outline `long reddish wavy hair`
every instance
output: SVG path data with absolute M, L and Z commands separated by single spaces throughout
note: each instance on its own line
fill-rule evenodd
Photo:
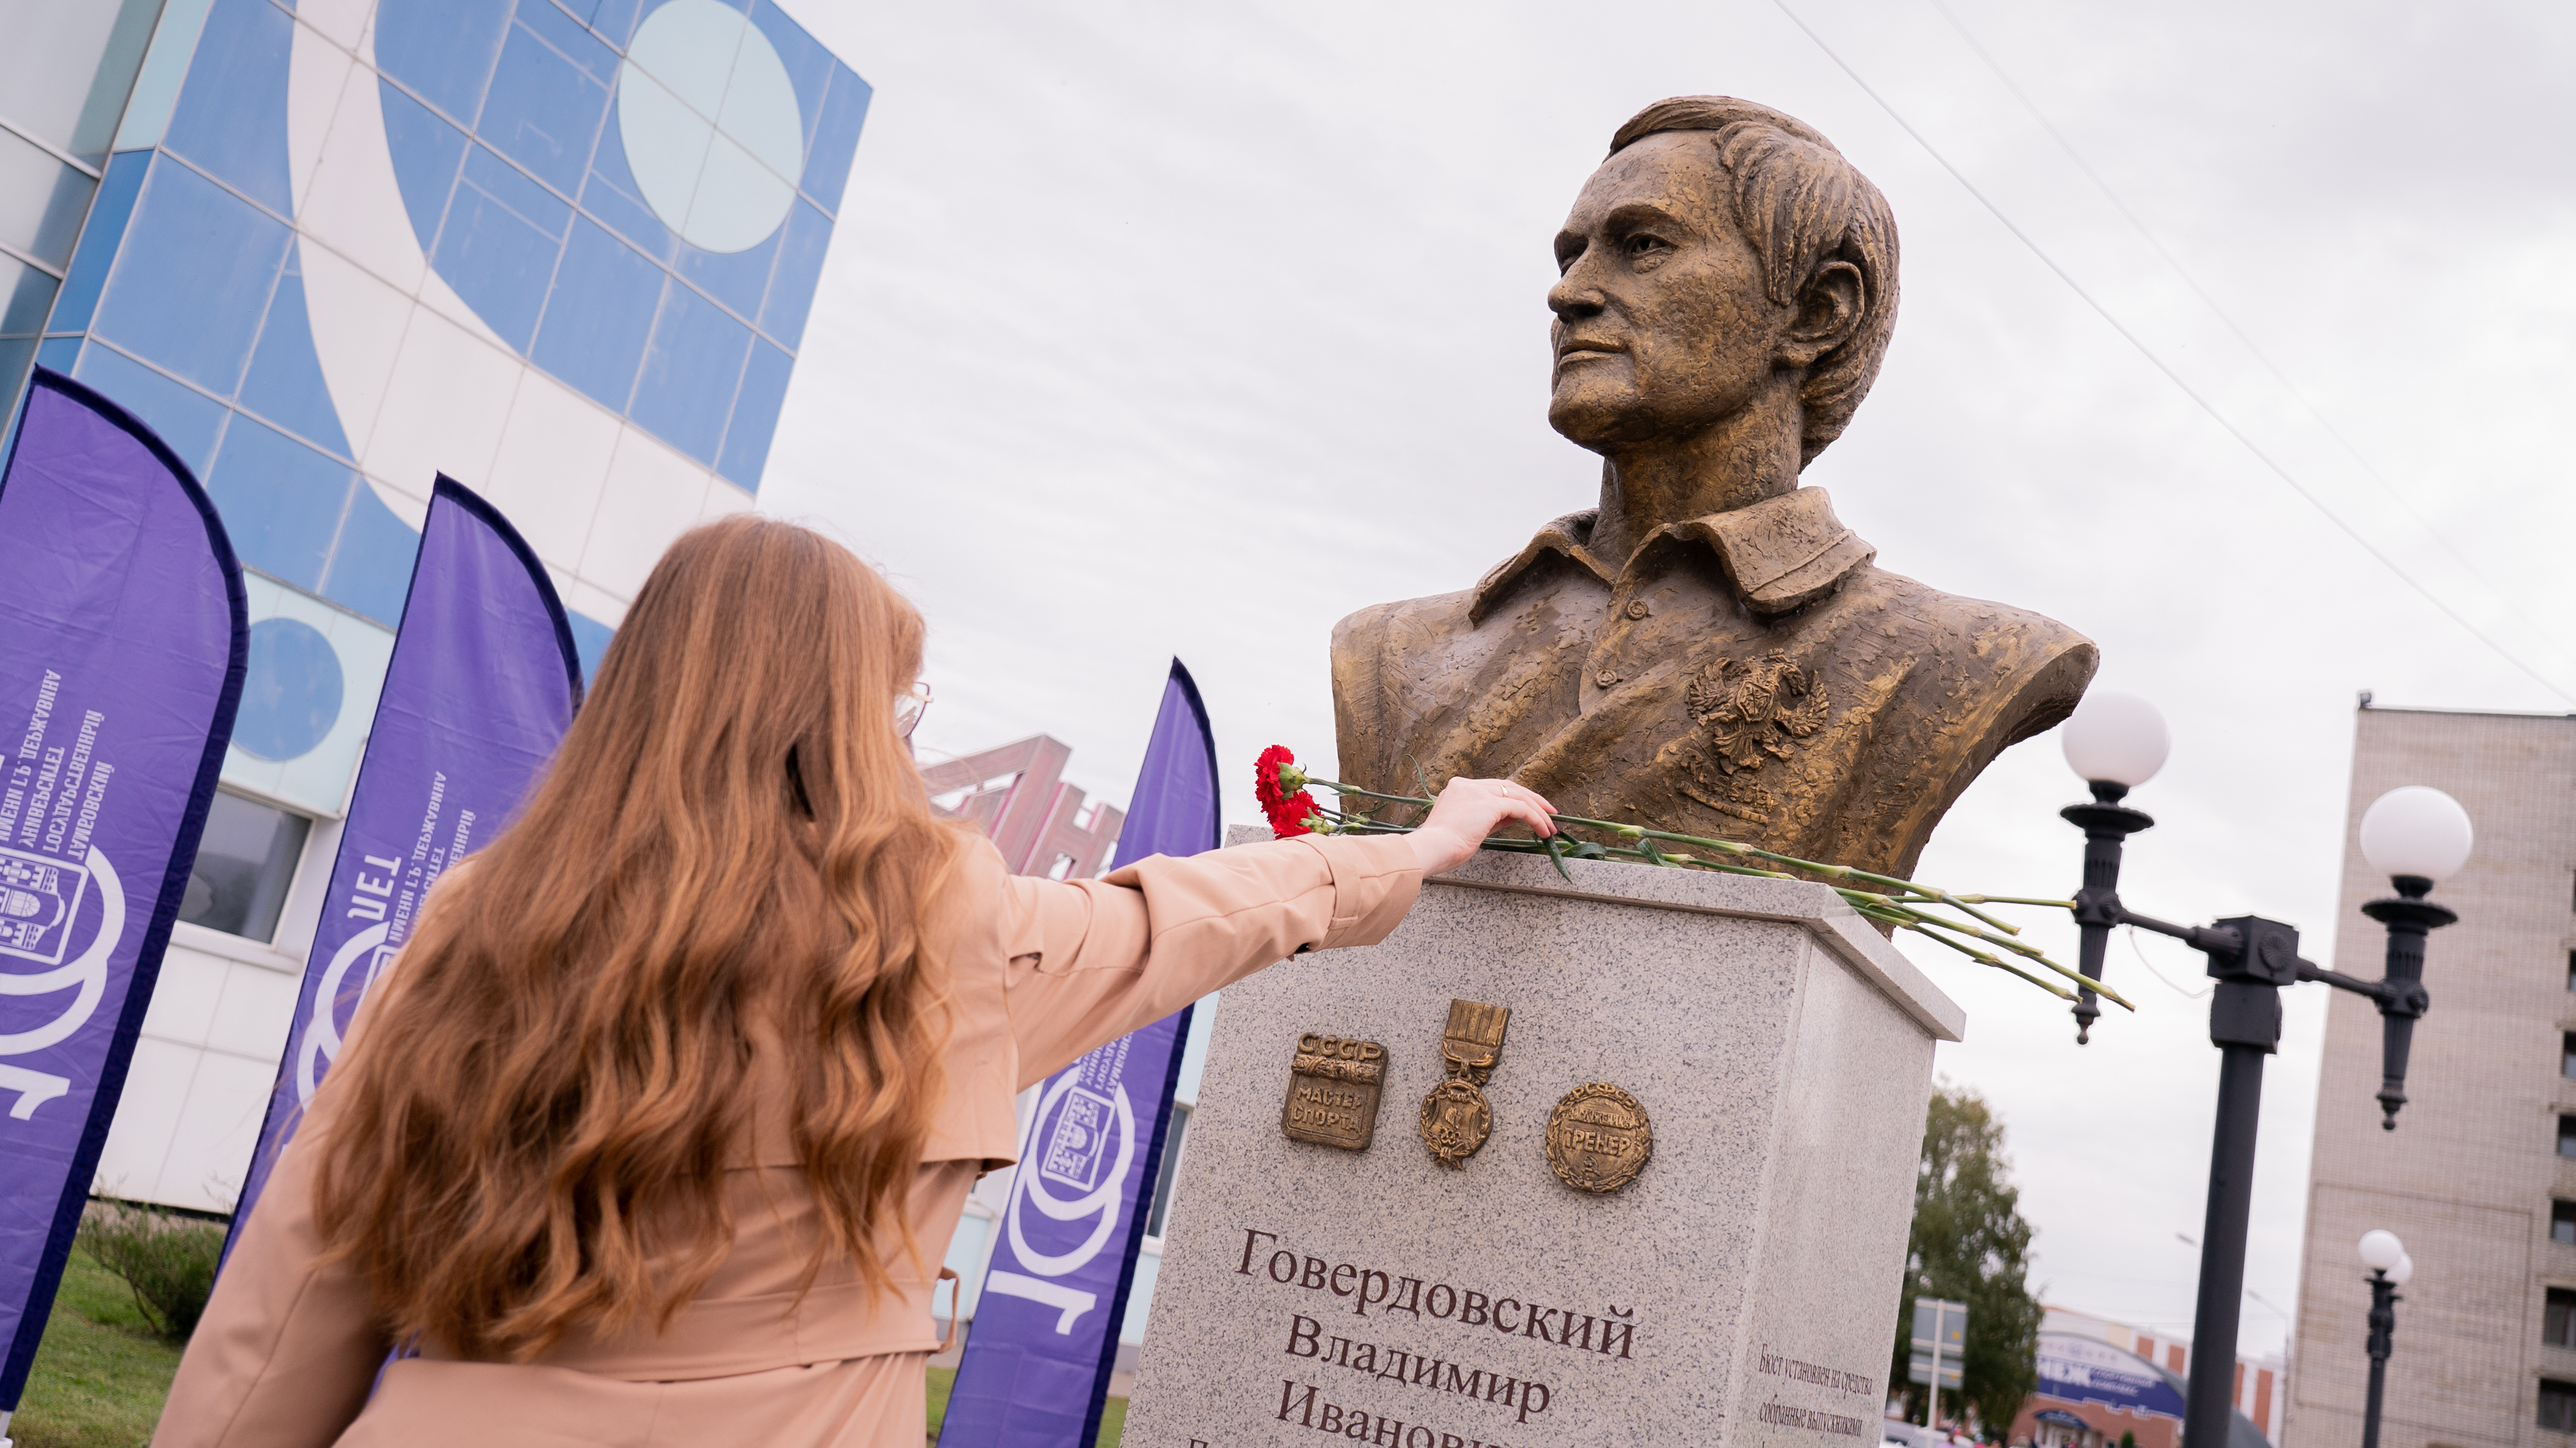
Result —
M 837 1253 L 878 1291 L 891 1282 L 878 1228 L 889 1223 L 919 1267 L 903 1204 L 941 1095 L 949 979 L 917 925 L 962 852 L 962 836 L 934 815 L 892 711 L 921 664 L 922 618 L 880 575 L 840 546 L 805 528 L 746 515 L 704 526 L 678 539 L 645 584 L 603 660 L 593 690 L 520 818 L 440 890 L 326 1082 L 334 1113 L 314 1184 L 317 1228 L 331 1257 L 354 1264 L 384 1325 L 398 1340 L 426 1333 L 471 1358 L 528 1360 L 582 1326 L 609 1333 L 645 1320 L 664 1327 L 721 1263 L 733 1239 L 722 1174 L 746 1127 L 755 1018 L 774 1025 L 795 1084 L 792 1136 L 823 1225 L 806 1278 Z

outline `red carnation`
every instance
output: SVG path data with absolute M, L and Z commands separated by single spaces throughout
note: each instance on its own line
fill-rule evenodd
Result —
M 1274 745 L 1264 751 L 1256 761 L 1256 796 L 1276 836 L 1285 837 L 1313 832 L 1306 821 L 1321 814 L 1312 796 L 1301 787 L 1306 777 L 1295 766 L 1293 753 L 1284 746 Z

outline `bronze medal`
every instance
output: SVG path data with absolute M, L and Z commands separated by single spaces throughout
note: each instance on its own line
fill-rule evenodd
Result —
M 1496 1065 L 1508 1025 L 1510 1009 L 1454 999 L 1441 1047 L 1447 1077 L 1424 1098 L 1420 1120 L 1421 1137 L 1439 1164 L 1456 1170 L 1485 1144 L 1491 1131 L 1491 1107 L 1480 1087 Z
M 1565 1186 L 1598 1194 L 1618 1191 L 1636 1177 L 1652 1154 L 1652 1125 L 1638 1098 L 1616 1085 L 1590 1082 L 1564 1095 L 1552 1113 L 1545 1132 L 1545 1149 L 1551 1167 Z
M 1371 1144 L 1382 1091 L 1385 1052 L 1378 1042 L 1306 1034 L 1298 1040 L 1282 1117 L 1283 1133 L 1294 1140 L 1362 1152 Z

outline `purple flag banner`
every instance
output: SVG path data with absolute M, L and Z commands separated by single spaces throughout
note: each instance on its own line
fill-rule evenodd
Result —
M 1145 1195 L 1155 1183 L 1192 1011 L 1188 1008 L 1096 1050 L 1046 1081 L 1021 1150 L 1003 1221 L 943 1422 L 940 1443 L 1002 1448 L 1090 1448 L 1097 1434 L 1145 1229 Z M 1216 847 L 1219 835 L 1216 756 L 1206 711 L 1189 672 L 1174 660 L 1118 848 L 1116 866 L 1154 855 L 1187 856 Z
M 38 367 L 0 483 L 0 1433 L 19 1401 L 96 1170 L 215 791 L 246 669 L 246 602 L 237 560 L 212 506 L 187 469 L 143 424 L 86 387 Z
M 443 475 L 437 478 L 400 623 L 302 984 L 288 1042 L 226 1247 L 227 1256 L 373 981 L 407 939 L 426 894 L 442 873 L 491 838 L 511 819 L 558 744 L 582 696 L 580 669 L 566 615 L 542 564 L 506 520 L 479 496 Z

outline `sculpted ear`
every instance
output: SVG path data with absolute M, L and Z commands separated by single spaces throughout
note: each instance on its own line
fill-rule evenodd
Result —
M 1797 315 L 1783 338 L 1779 360 L 1791 366 L 1805 368 L 1847 341 L 1859 327 L 1864 315 L 1864 289 L 1860 270 L 1848 261 L 1833 260 L 1820 267 L 1800 295 Z

